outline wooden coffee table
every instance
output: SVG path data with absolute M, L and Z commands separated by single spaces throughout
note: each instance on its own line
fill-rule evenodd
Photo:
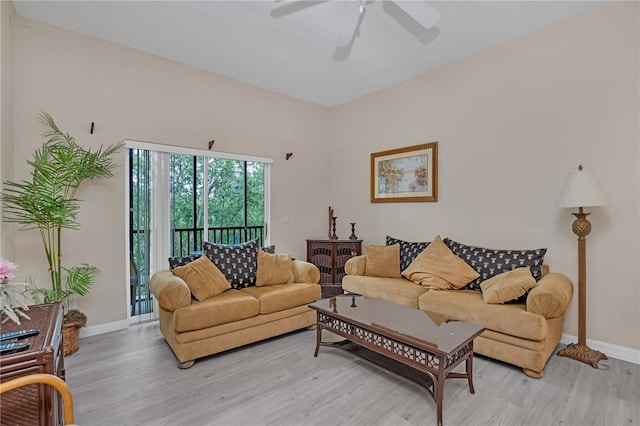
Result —
M 444 380 L 450 378 L 467 378 L 471 394 L 475 393 L 472 380 L 473 340 L 485 329 L 474 324 L 456 321 L 448 321 L 433 314 L 389 302 L 353 295 L 345 295 L 321 300 L 308 305 L 317 311 L 317 336 L 314 356 L 317 357 L 320 345 L 337 346 L 349 341 L 414 368 L 430 377 L 432 383 L 427 388 L 436 402 L 438 426 L 442 426 L 442 411 Z M 346 341 L 338 343 L 322 342 L 322 329 L 344 337 Z M 465 360 L 466 372 L 461 374 L 451 371 Z

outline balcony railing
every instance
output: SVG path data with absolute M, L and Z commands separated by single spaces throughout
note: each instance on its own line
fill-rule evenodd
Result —
M 131 316 L 152 312 L 152 297 L 148 284 L 150 278 L 149 274 L 148 253 L 138 253 L 135 257 L 132 252 L 130 261 L 131 275 Z M 247 227 L 217 227 L 208 229 L 208 237 L 205 241 L 222 244 L 238 244 L 258 238 L 260 246 L 264 246 L 264 226 L 249 226 Z M 202 253 L 204 228 L 175 228 L 171 234 L 171 255 L 175 257 L 181 257 L 196 253 Z M 142 249 L 146 244 L 137 244 L 136 238 L 145 239 L 149 237 L 149 231 L 133 229 L 132 234 L 132 247 Z
M 258 238 L 260 246 L 263 246 L 264 230 L 263 226 L 241 226 L 237 227 L 216 227 L 208 229 L 208 236 L 204 241 L 221 244 L 238 244 Z M 171 239 L 172 255 L 175 257 L 181 257 L 186 256 L 195 252 L 197 253 L 202 251 L 204 228 L 177 228 L 172 230 Z

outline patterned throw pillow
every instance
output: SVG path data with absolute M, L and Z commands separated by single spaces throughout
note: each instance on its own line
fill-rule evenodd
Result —
M 170 257 L 168 258 L 169 264 L 169 268 L 172 270 L 176 268 L 176 267 L 185 266 L 190 263 L 198 259 L 200 257 L 196 255 L 188 255 L 190 256 L 180 257 Z
M 248 242 L 236 245 L 226 245 L 207 242 L 203 242 L 204 253 L 218 268 L 225 276 L 234 289 L 246 287 L 255 285 L 257 269 L 257 258 L 259 247 L 258 238 Z
M 510 250 L 494 249 L 470 246 L 459 243 L 445 237 L 444 242 L 455 254 L 461 258 L 479 273 L 480 277 L 470 283 L 468 287 L 474 290 L 481 291 L 480 283 L 492 277 L 519 267 L 529 267 L 532 275 L 536 282 L 542 277 L 542 265 L 547 249 L 545 248 L 529 250 Z
M 386 236 L 386 245 L 388 246 L 396 244 L 400 244 L 400 271 L 404 271 L 411 263 L 416 257 L 419 254 L 428 246 L 430 242 L 409 242 L 398 239 L 388 236 Z

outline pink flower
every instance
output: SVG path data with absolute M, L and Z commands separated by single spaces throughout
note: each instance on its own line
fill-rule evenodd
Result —
M 3 258 L 0 258 L 0 281 L 15 279 L 15 273 L 18 267 L 13 263 Z

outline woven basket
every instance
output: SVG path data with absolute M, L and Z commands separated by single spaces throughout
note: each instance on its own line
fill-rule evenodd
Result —
M 78 351 L 79 347 L 79 331 L 81 327 L 81 322 L 69 322 L 63 324 L 63 349 L 65 357 L 73 354 Z

